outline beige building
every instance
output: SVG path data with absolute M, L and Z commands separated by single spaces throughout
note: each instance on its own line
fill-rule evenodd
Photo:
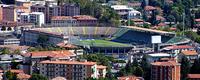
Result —
M 97 26 L 98 22 L 96 18 L 88 15 L 77 15 L 75 16 L 53 16 L 51 19 L 51 25 L 56 26 Z
M 43 61 L 41 62 L 40 63 L 40 74 L 41 74 L 49 78 L 50 79 L 60 76 L 66 78 L 68 80 L 84 80 L 88 78 L 98 78 L 102 76 L 102 77 L 106 77 L 102 75 L 98 75 L 100 74 L 106 74 L 106 67 L 104 66 L 98 66 L 101 67 L 102 68 L 98 68 L 97 62 L 96 64 L 96 62 L 80 61 L 82 62 L 76 61 Z

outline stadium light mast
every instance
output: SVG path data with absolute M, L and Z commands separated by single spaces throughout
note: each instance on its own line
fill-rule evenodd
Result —
M 130 13 L 131 11 L 129 9 L 128 13 L 128 26 L 130 26 Z M 129 8 L 129 6 L 127 7 Z
M 183 12 L 183 37 L 185 34 L 184 35 L 185 30 L 185 9 Z

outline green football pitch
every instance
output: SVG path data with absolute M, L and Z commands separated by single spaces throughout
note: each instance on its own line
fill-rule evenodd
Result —
M 78 42 L 74 44 L 76 44 L 82 46 L 88 46 L 101 47 L 131 47 L 131 45 L 120 43 L 111 41 L 103 40 L 81 40 Z

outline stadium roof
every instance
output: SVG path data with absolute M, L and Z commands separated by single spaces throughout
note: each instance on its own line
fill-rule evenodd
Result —
M 120 43 L 111 41 L 103 40 L 83 40 L 73 43 L 76 45 L 83 46 L 87 46 L 100 47 L 132 47 L 132 45 Z
M 157 33 L 162 34 L 171 34 L 175 35 L 175 33 L 171 32 L 164 31 L 158 30 L 156 30 L 144 28 L 133 26 L 125 26 L 128 28 L 135 29 L 136 30 L 145 31 Z

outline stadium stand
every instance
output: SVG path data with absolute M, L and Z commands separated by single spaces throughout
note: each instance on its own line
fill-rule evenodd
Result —
M 188 44 L 191 40 L 185 37 L 181 36 L 176 36 L 170 39 L 170 40 L 163 44 L 164 45 L 175 45 Z
M 120 30 L 113 36 L 112 41 L 120 42 L 123 43 L 138 44 L 151 44 L 151 36 L 155 35 L 159 35 L 161 34 L 148 32 L 137 31 L 127 28 L 123 28 Z M 172 37 L 170 36 L 161 35 L 162 39 L 162 42 L 165 42 L 167 41 Z

